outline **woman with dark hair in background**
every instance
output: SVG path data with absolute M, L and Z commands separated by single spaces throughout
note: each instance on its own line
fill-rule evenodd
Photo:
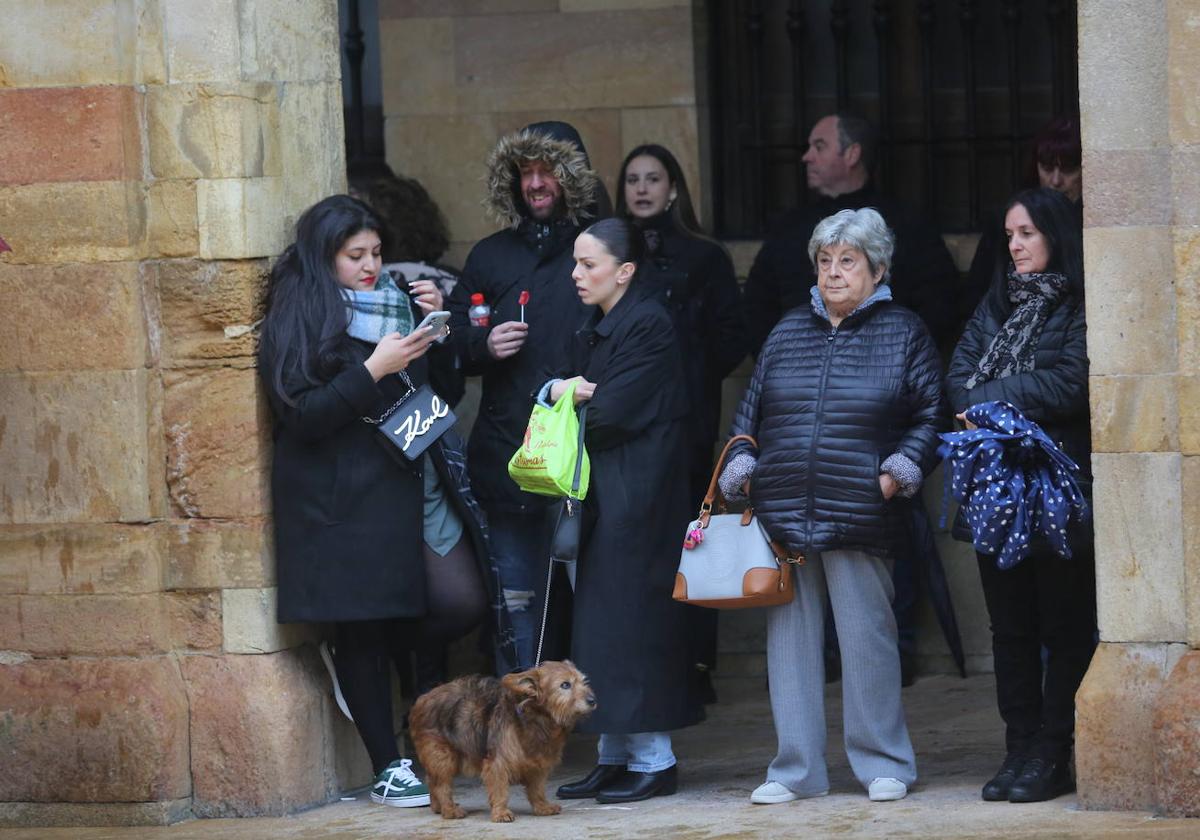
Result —
M 394 646 L 441 645 L 466 633 L 486 616 L 488 592 L 479 562 L 487 557 L 485 535 L 453 449 L 452 430 L 433 443 L 419 460 L 409 461 L 395 452 L 365 418 L 378 418 L 409 393 L 402 372 L 418 387 L 429 380 L 429 356 L 453 352 L 435 344 L 438 334 L 414 328 L 421 313 L 442 309 L 442 294 L 431 281 L 412 284 L 411 297 L 380 276 L 381 220 L 365 204 L 346 195 L 328 197 L 305 211 L 296 225 L 296 238 L 273 266 L 259 352 L 259 369 L 275 419 L 272 476 L 280 622 L 328 622 L 334 624 L 336 679 L 377 774 L 370 794 L 374 801 L 403 808 L 428 804 L 428 792 L 399 754 L 393 728 L 390 663 Z
M 1041 187 L 1061 192 L 1072 203 L 1082 227 L 1082 154 L 1079 121 L 1076 116 L 1058 116 L 1049 121 L 1032 139 L 1024 187 L 1029 188 Z M 1002 236 L 1004 226 L 1003 215 L 998 213 L 985 225 L 970 267 L 960 308 L 962 324 L 969 317 L 991 286 L 997 261 L 1006 262 L 1008 258 L 1007 246 Z
M 1043 428 L 1081 468 L 1080 483 L 1089 501 L 1091 493 L 1089 404 L 1081 224 L 1077 208 L 1064 192 L 1042 188 L 1020 192 L 1009 202 L 1002 230 L 1009 246 L 993 265 L 993 284 L 973 314 L 954 353 L 947 379 L 950 401 L 960 420 L 968 406 L 998 400 L 1006 400 Z M 991 623 L 998 706 L 1006 727 L 1006 756 L 999 771 L 982 789 L 983 800 L 1046 801 L 1074 788 L 1069 768 L 1073 744 L 1074 696 L 1087 669 L 1095 646 L 1096 610 L 1092 531 L 1086 524 L 1068 532 L 1073 557 L 1061 558 L 1045 543 L 1034 539 L 1029 556 L 1012 568 L 999 569 L 993 556 L 976 554 Z M 971 539 L 960 514 L 954 536 Z
M 697 219 L 684 173 L 673 153 L 659 144 L 644 144 L 631 150 L 622 164 L 618 180 L 616 213 L 640 228 L 646 242 L 646 256 L 638 271 L 638 284 L 661 301 L 671 315 L 676 341 L 683 363 L 689 409 L 687 424 L 689 500 L 694 508 L 700 505 L 710 479 L 720 416 L 722 382 L 748 353 L 748 342 L 734 267 L 724 247 L 704 234 Z M 689 610 L 694 663 L 701 672 L 706 700 L 715 700 L 709 672 L 716 666 L 718 612 L 694 608 Z
M 682 538 L 692 511 L 687 494 L 685 422 L 689 409 L 681 364 L 669 316 L 640 283 L 643 242 L 639 231 L 623 219 L 609 218 L 593 224 L 574 241 L 575 268 L 572 277 L 581 300 L 595 309 L 574 337 L 561 372 L 573 380 L 552 379 L 542 389 L 542 399 L 555 403 L 574 380 L 576 402 L 590 401 L 585 423 L 585 443 L 591 462 L 591 482 L 584 509 L 596 518 L 578 559 L 570 657 L 588 677 L 601 702 L 581 728 L 600 734 L 597 766 L 585 779 L 559 787 L 558 798 L 593 798 L 602 803 L 630 802 L 676 793 L 676 763 L 669 731 L 699 722 L 704 717 L 688 652 L 686 610 L 671 598 Z

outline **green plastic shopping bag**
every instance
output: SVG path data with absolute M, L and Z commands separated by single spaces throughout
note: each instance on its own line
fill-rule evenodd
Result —
M 582 466 L 578 493 L 574 495 L 571 491 L 578 450 L 582 445 L 579 421 L 574 408 L 575 383 L 571 383 L 551 409 L 537 404 L 532 410 L 522 444 L 508 463 L 508 473 L 521 489 L 533 493 L 557 497 L 570 496 L 581 499 L 586 496 L 590 475 L 590 463 L 585 448 L 582 454 Z

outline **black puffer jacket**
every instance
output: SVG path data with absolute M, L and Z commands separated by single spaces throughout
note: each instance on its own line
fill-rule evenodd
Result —
M 750 434 L 758 440 L 757 463 L 751 481 L 751 500 L 768 534 L 792 551 L 861 550 L 881 557 L 890 554 L 890 531 L 898 526 L 899 511 L 883 497 L 879 484 L 880 464 L 897 451 L 929 472 L 936 460 L 937 434 L 949 425 L 938 354 L 927 329 L 915 313 L 890 301 L 878 301 L 846 317 L 837 328 L 809 307 L 796 307 L 772 331 L 758 359 L 751 383 L 735 415 L 732 434 Z
M 542 510 L 551 500 L 521 491 L 507 474 L 507 463 L 522 441 L 531 408 L 531 394 L 543 382 L 545 367 L 561 354 L 588 313 L 577 294 L 570 276 L 575 264 L 572 249 L 582 225 L 597 215 L 598 182 L 577 133 L 565 123 L 539 123 L 501 139 L 490 158 L 488 208 L 508 226 L 478 243 L 468 255 L 462 277 L 450 297 L 452 338 L 466 376 L 482 375 L 481 408 L 469 438 L 468 459 L 471 482 L 478 498 L 486 510 L 514 512 Z M 518 163 L 524 160 L 544 160 L 553 167 L 563 189 L 565 215 L 547 223 L 530 219 L 519 191 Z M 503 360 L 493 360 L 486 347 L 490 328 L 470 326 L 468 315 L 471 294 L 481 293 L 491 308 L 490 327 L 520 319 L 519 295 L 524 290 L 531 294 L 523 313 L 530 330 L 520 352 Z
M 981 383 L 971 390 L 965 389 L 965 383 L 1013 309 L 999 284 L 986 295 L 975 310 L 954 352 L 947 377 L 948 394 L 955 413 L 960 413 L 974 404 L 996 400 L 1008 401 L 1041 426 L 1081 468 L 1081 485 L 1089 498 L 1091 489 L 1090 436 L 1086 326 L 1083 300 L 1067 298 L 1050 312 L 1037 343 L 1032 371 Z

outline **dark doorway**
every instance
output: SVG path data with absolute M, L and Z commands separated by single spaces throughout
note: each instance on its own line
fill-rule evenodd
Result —
M 814 120 L 842 108 L 870 118 L 880 131 L 880 159 L 875 176 L 885 190 L 922 209 L 947 232 L 976 231 L 982 214 L 1001 203 L 1024 180 L 1028 140 L 1053 115 L 1078 113 L 1076 0 L 717 0 L 707 2 L 716 230 L 727 238 L 759 238 L 774 214 L 808 201 L 802 155 Z

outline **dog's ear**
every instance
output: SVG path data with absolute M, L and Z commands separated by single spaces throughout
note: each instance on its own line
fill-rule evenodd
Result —
M 507 675 L 502 680 L 502 684 L 506 689 L 524 697 L 536 697 L 538 693 L 538 685 L 534 674 L 531 670 Z

